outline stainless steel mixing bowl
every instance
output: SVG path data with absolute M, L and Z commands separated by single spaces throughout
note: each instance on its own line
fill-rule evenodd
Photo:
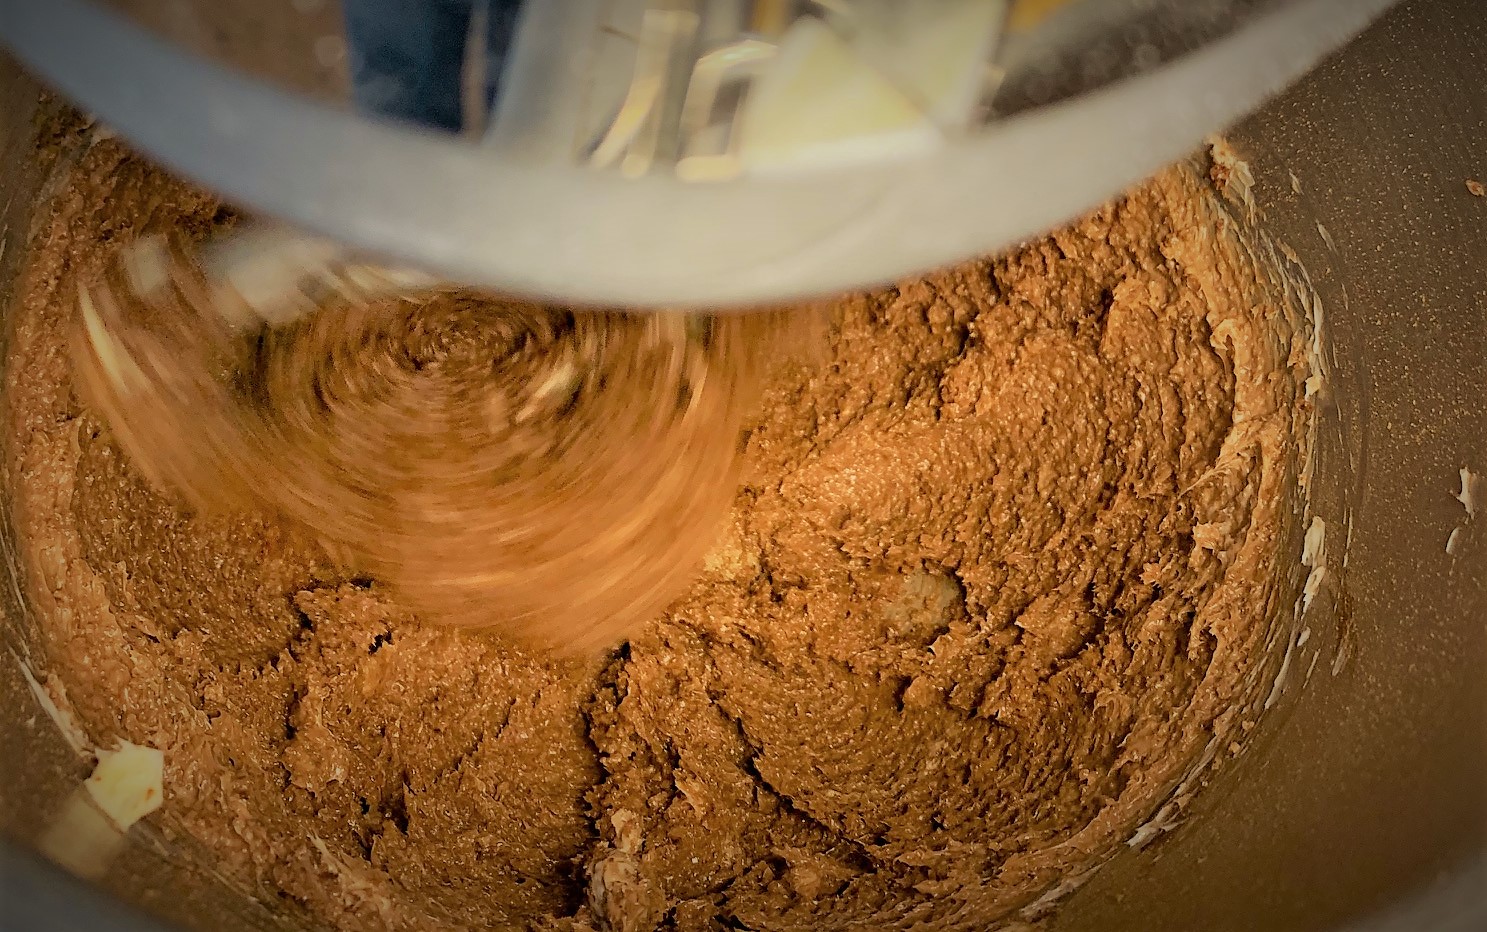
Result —
M 1292 248 L 1311 275 L 1325 310 L 1332 387 L 1322 397 L 1319 507 L 1347 530 L 1348 546 L 1329 549 L 1330 575 L 1302 659 L 1321 658 L 1310 678 L 1293 677 L 1247 753 L 1220 771 L 1152 844 L 1123 851 L 1056 906 L 1049 921 L 1054 932 L 1307 929 L 1406 930 L 1487 928 L 1487 508 L 1470 518 L 1457 496 L 1462 468 L 1487 474 L 1487 198 L 1471 194 L 1467 179 L 1487 180 L 1487 19 L 1479 0 L 1418 0 L 1395 9 L 1351 47 L 1230 135 L 1252 168 L 1263 227 Z M 0 656 L 0 827 L 0 928 L 157 928 L 153 915 L 201 929 L 277 928 L 270 912 L 224 887 L 190 850 L 162 846 L 137 829 L 130 850 L 95 887 L 41 865 L 30 852 L 39 833 L 86 771 L 40 711 L 10 655 L 29 639 L 31 620 L 16 584 L 0 588 L 0 629 L 9 652 Z M 34 205 L 46 181 L 29 159 L 38 88 L 14 66 L 0 61 L 1 298 L 21 264 Z M 9 557 L 16 546 L 6 518 L 0 536 Z

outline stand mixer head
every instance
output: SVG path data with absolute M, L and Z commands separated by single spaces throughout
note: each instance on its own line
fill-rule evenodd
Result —
M 554 300 L 616 306 L 750 306 L 871 285 L 1010 245 L 1066 221 L 1185 153 L 1303 73 L 1389 5 L 1388 0 L 955 0 L 914 3 L 777 0 L 574 0 L 524 4 L 513 26 L 491 123 L 478 141 L 400 124 L 347 108 L 336 62 L 347 35 L 337 10 L 315 0 L 253 5 L 254 15 L 218 3 L 112 0 L 138 22 L 86 0 L 8 1 L 0 5 L 0 40 L 39 73 L 162 163 L 247 209 L 385 261 L 453 281 Z

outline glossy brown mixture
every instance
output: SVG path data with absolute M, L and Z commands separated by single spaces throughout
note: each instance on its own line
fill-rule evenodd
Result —
M 1009 254 L 831 303 L 827 358 L 782 366 L 742 436 L 743 478 L 724 532 L 688 590 L 618 650 L 596 661 L 554 659 L 488 632 L 420 624 L 379 582 L 336 567 L 301 534 L 264 516 L 194 517 L 149 487 L 72 392 L 64 333 L 78 279 L 141 230 L 208 229 L 219 206 L 106 141 L 88 147 L 64 133 L 51 156 L 81 151 L 39 228 L 12 321 L 5 462 L 29 596 L 40 619 L 40 652 L 75 717 L 99 746 L 125 739 L 165 751 L 165 804 L 150 826 L 208 849 L 223 874 L 277 907 L 341 928 L 985 929 L 1117 848 L 1214 746 L 1227 748 L 1251 723 L 1284 593 L 1276 565 L 1291 558 L 1300 372 L 1287 319 L 1226 238 L 1202 179 L 1175 169 L 1069 228 Z M 434 302 L 411 318 L 441 327 L 450 305 Z

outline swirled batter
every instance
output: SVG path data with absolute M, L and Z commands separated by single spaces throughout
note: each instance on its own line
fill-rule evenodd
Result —
M 612 647 L 682 591 L 727 512 L 737 480 L 737 437 L 770 362 L 810 337 L 809 315 L 770 312 L 726 315 L 576 311 L 448 292 L 327 305 L 295 324 L 267 330 L 234 327 L 205 304 L 206 285 L 177 234 L 167 239 L 156 284 L 142 296 L 136 288 L 139 251 L 124 252 L 102 285 L 86 289 L 74 340 L 74 370 L 87 405 L 102 417 L 136 469 L 200 512 L 273 514 L 322 544 L 343 568 L 358 570 L 392 586 L 400 602 L 441 623 L 504 627 L 512 635 L 573 653 Z
M 780 366 L 740 432 L 741 475 L 723 531 L 685 592 L 598 662 L 548 656 L 492 632 L 421 623 L 379 579 L 331 560 L 302 530 L 261 513 L 199 517 L 153 489 L 124 458 L 107 426 L 74 400 L 63 334 L 77 281 L 137 232 L 209 228 L 219 206 L 107 142 L 86 146 L 64 135 L 58 145 L 82 150 L 39 229 L 11 321 L 6 463 L 28 594 L 41 621 L 37 647 L 78 720 L 102 747 L 122 738 L 165 751 L 165 807 L 148 821 L 159 833 L 205 850 L 223 874 L 287 913 L 343 928 L 987 929 L 1120 845 L 1198 762 L 1239 739 L 1252 720 L 1285 592 L 1276 564 L 1292 554 L 1300 370 L 1288 317 L 1232 240 L 1202 178 L 1173 169 L 1074 225 L 1010 253 L 818 307 L 831 321 L 826 357 Z M 397 360 L 507 358 L 506 324 L 487 327 L 467 298 L 442 298 L 411 309 L 377 337 Z

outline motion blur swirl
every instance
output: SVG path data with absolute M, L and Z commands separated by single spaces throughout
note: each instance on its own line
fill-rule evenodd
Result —
M 208 286 L 178 245 L 166 276 L 145 293 L 116 266 L 102 285 L 83 291 L 73 346 L 79 386 L 144 474 L 201 510 L 262 509 L 278 513 L 312 533 L 346 568 L 391 583 L 406 603 L 429 618 L 461 624 L 506 626 L 525 638 L 572 651 L 607 646 L 660 610 L 684 588 L 716 533 L 735 492 L 740 423 L 758 394 L 767 364 L 801 331 L 801 321 L 777 312 L 724 316 L 567 310 L 452 290 L 364 303 L 337 299 L 298 323 L 271 329 L 233 327 L 203 305 Z

